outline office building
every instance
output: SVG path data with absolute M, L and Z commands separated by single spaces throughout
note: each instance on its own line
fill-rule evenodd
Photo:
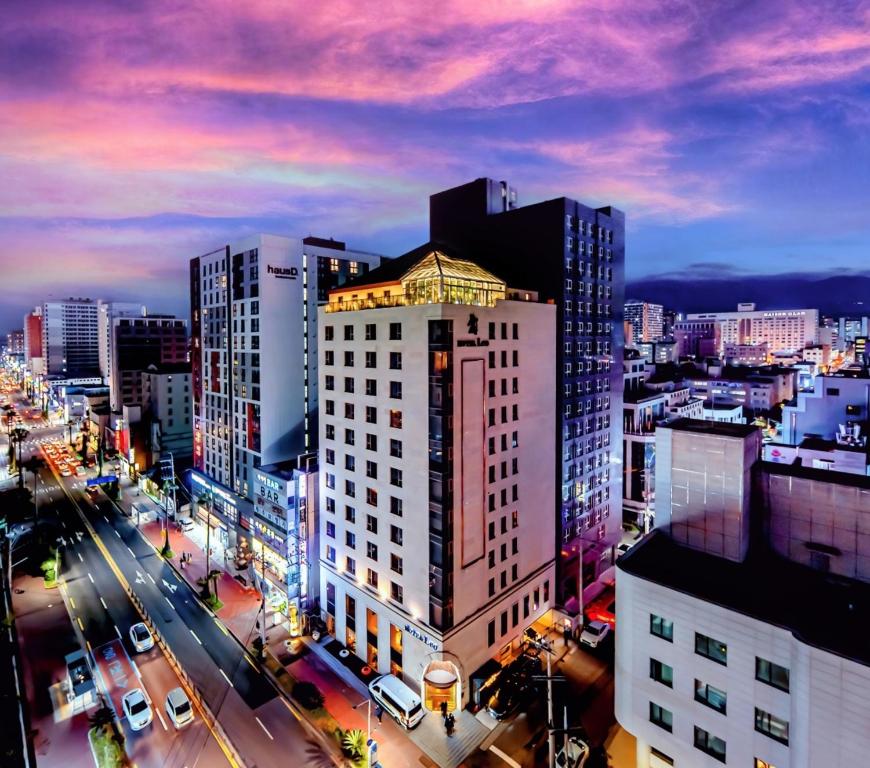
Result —
M 582 590 L 611 565 L 613 549 L 620 539 L 621 441 L 625 221 L 623 212 L 611 207 L 594 209 L 565 197 L 519 207 L 515 191 L 506 183 L 483 178 L 430 197 L 430 238 L 457 248 L 513 286 L 536 291 L 542 301 L 552 301 L 557 308 L 557 336 L 552 353 L 558 373 L 556 412 L 557 549 L 562 559 L 559 565 L 559 597 L 568 608 L 582 612 Z
M 6 351 L 7 355 L 23 358 L 25 351 L 25 331 L 22 329 L 7 332 L 6 343 Z
M 857 317 L 842 317 L 837 320 L 836 327 L 836 339 L 839 351 L 846 351 L 855 341 L 859 337 L 866 337 L 870 332 L 870 317 L 864 316 Z
M 795 402 L 784 405 L 782 416 L 782 442 L 791 445 L 797 445 L 808 437 L 817 437 L 834 441 L 839 435 L 852 435 L 857 427 L 859 434 L 866 435 L 870 424 L 868 410 L 870 399 L 870 372 L 842 370 L 836 373 L 816 376 L 812 390 L 799 392 Z
M 739 303 L 737 312 L 712 312 L 692 314 L 687 314 L 687 321 L 714 321 L 720 324 L 722 344 L 747 345 L 767 344 L 768 352 L 799 352 L 806 346 L 818 343 L 819 313 L 817 309 L 756 310 L 753 303 Z
M 675 323 L 674 330 L 674 339 L 677 345 L 677 357 L 704 358 L 718 356 L 721 350 L 721 324 L 715 320 L 680 320 Z
M 624 314 L 625 320 L 631 323 L 633 336 L 632 341 L 634 345 L 644 342 L 653 342 L 660 341 L 663 337 L 663 305 L 635 300 L 626 300 L 624 307 Z
M 870 545 L 860 532 L 870 526 L 870 478 L 758 461 L 761 439 L 756 427 L 689 422 L 660 430 L 656 529 L 618 561 L 616 585 L 616 636 L 615 711 L 618 722 L 636 737 L 638 767 L 735 765 L 759 768 L 847 768 L 864 763 L 870 747 L 870 651 L 865 640 L 870 614 Z
M 676 323 L 684 319 L 683 314 L 672 309 L 665 307 L 662 313 L 662 337 L 667 340 L 674 340 L 674 332 Z
M 43 374 L 42 343 L 42 322 L 41 307 L 37 307 L 24 316 L 24 359 L 25 367 L 33 374 Z
M 768 412 L 777 405 L 791 400 L 796 392 L 797 374 L 796 369 L 776 366 L 709 366 L 706 371 L 700 370 L 685 373 L 685 379 L 695 395 L 717 405 L 736 404 L 756 412 Z
M 659 341 L 657 342 L 640 342 L 634 346 L 644 359 L 651 363 L 655 364 L 676 363 L 678 358 L 676 341 Z
M 204 488 L 221 487 L 221 502 L 235 494 L 253 502 L 254 470 L 265 465 L 282 462 L 309 451 L 316 443 L 318 413 L 316 308 L 325 301 L 328 290 L 380 263 L 380 256 L 348 250 L 342 242 L 310 237 L 300 240 L 268 235 L 254 235 L 190 260 L 194 466 Z M 238 508 L 227 502 L 228 523 L 238 524 Z
M 768 361 L 768 347 L 767 343 L 754 344 L 741 344 L 727 343 L 723 345 L 724 347 L 723 356 L 726 363 L 730 365 L 765 365 Z
M 517 652 L 524 630 L 548 615 L 555 599 L 555 518 L 546 512 L 555 505 L 554 444 L 542 438 L 555 430 L 555 372 L 552 355 L 557 310 L 528 291 L 513 291 L 498 277 L 454 251 L 429 243 L 330 294 L 329 304 L 319 311 L 321 413 L 320 436 L 320 589 L 329 631 L 379 673 L 393 672 L 419 691 L 426 710 L 457 709 L 468 704 L 476 671 L 491 659 Z
M 91 378 L 99 375 L 99 348 L 98 303 L 90 299 L 70 298 L 65 300 L 44 302 L 41 309 L 42 321 L 42 348 L 44 364 L 44 372 L 47 376 L 74 379 Z
M 110 387 L 112 409 L 117 412 L 125 405 L 140 405 L 143 401 L 141 372 L 152 366 L 171 366 L 182 365 L 188 362 L 187 334 L 187 320 L 168 315 L 122 315 L 118 316 L 110 315 L 108 320 L 110 340 L 108 358 L 109 370 L 108 383 Z
M 192 456 L 191 376 L 189 363 L 185 362 L 150 364 L 140 375 L 141 404 L 143 416 L 151 423 L 151 440 L 152 464 L 157 462 L 162 454 L 172 453 L 176 461 Z
M 99 339 L 98 344 L 100 373 L 110 387 L 113 368 L 113 340 L 115 320 L 123 317 L 130 318 L 143 317 L 147 314 L 145 305 L 133 302 L 100 301 L 98 307 L 98 323 Z

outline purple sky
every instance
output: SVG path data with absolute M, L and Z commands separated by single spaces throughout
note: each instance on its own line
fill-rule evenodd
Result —
M 485 175 L 513 182 L 523 203 L 560 195 L 623 208 L 628 216 L 627 272 L 630 280 L 665 273 L 702 277 L 809 271 L 839 274 L 870 268 L 870 6 L 865 2 L 764 2 L 611 0 L 587 3 L 538 0 L 422 3 L 253 1 L 188 2 L 30 0 L 8 6 L 0 18 L 0 230 L 3 239 L 0 326 L 14 324 L 26 306 L 49 296 L 139 297 L 154 309 L 186 312 L 187 259 L 250 231 L 331 236 L 365 249 L 397 254 L 426 240 L 428 194 Z

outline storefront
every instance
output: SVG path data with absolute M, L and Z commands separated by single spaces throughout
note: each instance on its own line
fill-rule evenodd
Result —
M 191 474 L 193 505 L 197 519 L 211 527 L 211 535 L 216 537 L 217 543 L 224 549 L 237 547 L 236 528 L 240 520 L 240 511 L 250 506 L 249 502 L 237 496 L 227 489 L 194 470 Z M 211 498 L 211 509 L 209 504 Z
M 446 711 L 451 712 L 460 709 L 462 700 L 461 666 L 458 660 L 452 660 L 443 657 L 450 655 L 441 653 L 441 658 L 430 660 L 426 667 L 423 675 L 421 689 L 423 693 L 422 699 L 425 707 L 430 711 L 436 712 L 441 711 L 442 706 L 446 706 Z

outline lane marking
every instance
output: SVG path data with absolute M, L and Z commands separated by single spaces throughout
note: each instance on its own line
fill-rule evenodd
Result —
M 80 562 L 84 562 L 83 558 L 81 554 L 82 553 L 76 552 L 77 555 L 80 561 Z
M 102 596 L 99 597 L 101 598 L 99 598 L 102 605 L 105 610 L 108 610 L 107 606 Z
M 90 572 L 87 573 L 89 579 L 92 584 L 95 584 L 95 582 Z
M 163 597 L 173 610 L 176 610 L 175 607 L 171 601 L 165 596 Z
M 154 707 L 154 709 L 163 727 L 164 731 L 168 731 L 168 728 L 160 711 L 159 707 Z
M 274 737 L 272 735 L 263 723 L 258 716 L 255 716 L 255 719 L 264 731 L 269 738 L 274 741 Z
M 130 553 L 130 554 L 135 560 L 135 554 L 129 546 L 127 548 Z
M 118 538 L 121 538 L 121 536 L 117 529 L 113 529 L 113 531 Z
M 260 670 L 257 668 L 253 661 L 249 658 L 247 654 L 244 654 L 243 657 L 254 670 L 259 673 Z
M 92 648 L 90 643 L 87 639 L 86 642 L 86 646 L 89 653 L 92 653 Z
M 76 609 L 76 607 L 74 599 L 71 595 L 69 598 L 69 600 L 71 605 L 74 610 Z
M 152 584 L 155 584 L 156 586 L 156 583 L 154 579 L 151 575 L 151 574 L 146 572 L 146 576 L 151 580 Z
M 119 639 L 123 640 L 123 637 L 117 625 L 113 625 L 117 635 Z
M 234 687 L 232 681 L 228 678 L 226 674 L 221 667 L 220 669 L 219 667 L 219 671 L 226 681 L 231 687 Z
M 227 636 L 229 636 L 228 632 L 227 630 L 219 620 L 215 616 L 214 620 L 216 624 L 223 633 Z
M 104 520 L 107 524 L 109 523 L 108 519 L 106 515 L 102 515 L 102 516 Z
M 80 617 L 77 617 L 77 622 L 81 630 L 84 631 L 84 628 Z
M 196 634 L 193 629 L 190 629 L 190 632 L 199 645 L 202 645 L 202 641 L 200 640 Z

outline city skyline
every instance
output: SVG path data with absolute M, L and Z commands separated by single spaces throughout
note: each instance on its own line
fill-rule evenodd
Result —
M 508 180 L 518 188 L 522 205 L 567 193 L 595 204 L 611 203 L 626 211 L 629 283 L 651 275 L 728 281 L 784 271 L 847 275 L 863 269 L 867 192 L 859 183 L 868 160 L 866 133 L 867 12 L 840 4 L 805 9 L 786 3 L 721 8 L 614 3 L 602 10 L 555 2 L 532 7 L 455 6 L 433 20 L 422 5 L 406 4 L 390 19 L 336 5 L 303 13 L 256 4 L 237 10 L 206 4 L 185 10 L 156 2 L 131 11 L 95 1 L 74 11 L 47 1 L 2 21 L 0 167 L 5 178 L 0 229 L 20 265 L 5 273 L 6 294 L 0 322 L 12 326 L 28 306 L 49 296 L 90 295 L 140 300 L 157 310 L 184 313 L 186 262 L 238 233 L 333 236 L 356 248 L 397 255 L 425 239 L 428 194 L 485 176 Z

